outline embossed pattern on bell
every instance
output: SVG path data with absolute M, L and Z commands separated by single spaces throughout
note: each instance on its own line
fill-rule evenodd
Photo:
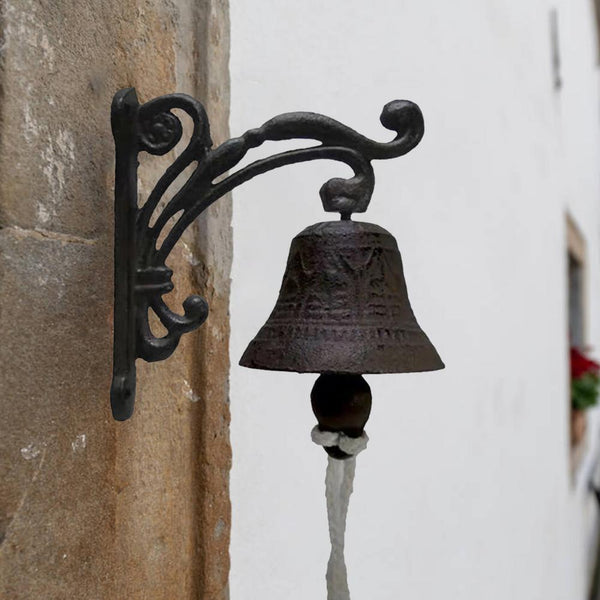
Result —
M 396 241 L 390 233 L 377 225 L 346 220 L 320 223 L 307 228 L 294 238 L 277 303 L 268 320 L 248 347 L 240 362 L 243 366 L 265 369 L 304 372 L 380 373 L 438 370 L 444 366 L 435 349 L 416 321 L 408 298 L 400 254 Z

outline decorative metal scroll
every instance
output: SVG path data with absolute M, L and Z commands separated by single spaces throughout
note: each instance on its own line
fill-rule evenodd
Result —
M 111 114 L 112 127 L 116 148 L 115 213 L 115 300 L 113 381 L 111 388 L 111 407 L 116 420 L 126 420 L 133 412 L 136 379 L 135 360 L 157 361 L 166 359 L 174 352 L 182 335 L 199 327 L 208 317 L 208 304 L 198 295 L 189 296 L 183 303 L 183 316 L 171 311 L 161 297 L 173 289 L 172 272 L 165 264 L 167 257 L 187 227 L 214 202 L 239 185 L 258 175 L 282 166 L 318 159 L 327 159 L 346 163 L 355 173 L 350 179 L 332 178 L 321 187 L 320 194 L 325 212 L 339 212 L 344 218 L 367 209 L 374 187 L 374 175 L 370 160 L 394 158 L 407 153 L 419 143 L 424 131 L 422 113 L 416 104 L 403 100 L 395 100 L 385 105 L 380 118 L 384 127 L 396 132 L 396 137 L 389 143 L 374 142 L 339 122 L 320 114 L 300 112 L 282 114 L 213 149 L 208 120 L 204 107 L 192 97 L 181 94 L 166 95 L 140 105 L 134 88 L 120 90 L 114 97 Z M 137 172 L 139 151 L 155 155 L 164 155 L 173 149 L 181 139 L 184 128 L 172 109 L 181 109 L 193 120 L 193 131 L 186 147 L 166 170 L 142 206 L 138 208 Z M 319 145 L 279 153 L 252 163 L 227 176 L 222 177 L 242 160 L 249 150 L 269 141 L 291 140 L 296 138 L 315 140 Z M 197 164 L 188 180 L 155 216 L 161 199 L 174 181 L 192 162 Z M 168 332 L 159 338 L 151 332 L 148 313 L 151 308 Z M 159 245 L 161 234 L 169 222 L 179 212 L 178 218 Z

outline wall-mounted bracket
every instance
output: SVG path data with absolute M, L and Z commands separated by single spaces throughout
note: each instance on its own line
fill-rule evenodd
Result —
M 115 212 L 115 290 L 113 379 L 111 389 L 111 406 L 114 419 L 126 421 L 133 413 L 136 382 L 135 360 L 158 361 L 168 358 L 176 348 L 182 335 L 199 327 L 208 317 L 208 305 L 204 299 L 193 294 L 183 302 L 184 315 L 172 312 L 161 297 L 173 289 L 172 272 L 164 262 L 186 228 L 211 204 L 242 183 L 260 174 L 285 165 L 319 159 L 328 159 L 346 163 L 354 170 L 354 176 L 348 179 L 334 178 L 323 184 L 320 194 L 325 212 L 339 212 L 344 218 L 367 209 L 374 188 L 374 176 L 370 160 L 399 157 L 418 145 L 424 131 L 423 118 L 419 107 L 410 101 L 396 100 L 385 105 L 380 118 L 382 125 L 398 134 L 390 143 L 375 142 L 331 118 L 316 113 L 300 112 L 282 114 L 251 130 L 212 149 L 208 118 L 203 106 L 191 97 L 181 94 L 165 95 L 140 106 L 134 88 L 120 90 L 114 97 L 111 114 L 112 129 L 116 148 Z M 138 207 L 137 170 L 139 153 L 143 151 L 153 155 L 164 155 L 173 149 L 182 138 L 183 128 L 173 109 L 183 110 L 193 121 L 193 131 L 186 147 L 166 170 L 142 205 Z M 223 176 L 241 161 L 249 150 L 266 142 L 296 139 L 313 139 L 319 145 L 283 152 L 254 162 L 229 175 Z M 156 215 L 161 199 L 176 178 L 192 163 L 197 164 L 187 181 Z M 167 331 L 163 337 L 157 337 L 151 332 L 148 313 L 151 308 Z M 159 239 L 168 222 L 179 212 L 178 218 L 159 245 Z

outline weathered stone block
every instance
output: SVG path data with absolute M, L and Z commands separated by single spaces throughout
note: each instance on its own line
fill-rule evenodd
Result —
M 108 401 L 112 356 L 112 220 L 113 146 L 108 115 L 113 93 L 121 87 L 135 86 L 142 101 L 178 90 L 206 100 L 216 142 L 227 137 L 228 81 L 228 29 L 226 1 L 119 0 L 42 2 L 38 0 L 5 0 L 2 11 L 0 158 L 0 326 L 4 335 L 0 351 L 2 427 L 0 514 L 0 596 L 18 600 L 78 598 L 116 600 L 226 599 L 227 593 L 229 522 L 228 474 L 231 459 L 228 437 L 228 304 L 231 246 L 229 200 L 223 200 L 185 235 L 168 263 L 176 270 L 178 288 L 170 300 L 176 308 L 189 293 L 204 294 L 211 304 L 211 315 L 201 331 L 187 336 L 168 363 L 138 364 L 139 388 L 135 417 L 125 423 L 112 422 Z M 168 157 L 145 166 L 143 184 L 158 178 Z

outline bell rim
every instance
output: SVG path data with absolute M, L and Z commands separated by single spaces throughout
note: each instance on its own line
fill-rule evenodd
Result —
M 394 374 L 423 373 L 443 370 L 447 367 L 440 357 L 438 364 L 432 366 L 417 368 L 407 368 L 403 370 L 399 368 L 374 370 L 375 369 L 363 370 L 318 370 L 314 369 L 298 370 L 297 368 L 280 366 L 261 366 L 243 362 L 244 356 L 238 363 L 238 366 L 258 370 L 284 372 L 302 374 L 329 374 L 352 375 L 387 375 Z
M 269 370 L 302 373 L 373 374 L 381 374 L 426 372 L 445 369 L 445 365 L 436 349 L 424 332 L 420 329 L 410 343 L 394 343 L 381 347 L 370 344 L 335 344 L 322 340 L 295 340 L 284 347 L 275 345 L 273 340 L 256 338 L 251 341 L 239 361 L 240 366 L 262 370 Z

